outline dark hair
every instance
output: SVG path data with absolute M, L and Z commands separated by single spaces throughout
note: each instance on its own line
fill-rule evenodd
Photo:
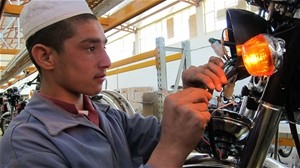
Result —
M 79 22 L 87 21 L 88 20 L 93 19 L 97 20 L 96 16 L 95 16 L 91 14 L 79 14 L 81 15 L 74 16 L 70 18 L 63 20 L 48 26 L 40 30 L 31 36 L 30 36 L 26 42 L 26 47 L 29 53 L 30 58 L 33 63 L 36 67 L 39 72 L 40 73 L 41 73 L 40 68 L 36 63 L 33 58 L 31 51 L 33 47 L 37 44 L 42 44 L 46 46 L 50 47 L 57 51 L 59 53 L 63 51 L 64 49 L 64 44 L 65 40 L 74 36 L 76 30 L 75 29 L 74 25 Z

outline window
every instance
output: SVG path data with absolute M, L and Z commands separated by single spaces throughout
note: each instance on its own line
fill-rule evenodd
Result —
M 174 36 L 174 22 L 173 18 L 169 18 L 168 20 L 167 18 L 167 35 L 168 39 L 175 37 Z
M 247 4 L 248 3 L 244 0 L 208 0 L 204 1 L 204 19 L 205 31 L 207 32 L 211 32 L 217 30 L 222 29 L 226 27 L 226 9 L 231 8 L 236 8 L 243 9 L 255 12 L 259 11 L 257 10 L 259 9 L 255 7 Z
M 198 36 L 197 35 L 197 29 L 196 18 L 196 14 L 194 14 L 190 16 L 189 19 L 189 24 L 190 38 Z

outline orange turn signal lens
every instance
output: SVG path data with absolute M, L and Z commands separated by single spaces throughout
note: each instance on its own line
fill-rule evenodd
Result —
M 256 76 L 269 76 L 273 74 L 275 70 L 274 61 L 272 56 L 272 52 L 269 46 L 269 44 L 266 38 L 263 34 L 260 34 L 252 38 L 242 45 L 242 55 L 244 64 L 249 74 Z
M 269 76 L 276 72 L 282 64 L 283 59 L 283 55 L 285 52 L 285 42 L 284 40 L 280 38 L 276 38 L 270 35 L 266 34 L 260 34 L 253 37 L 242 45 L 238 45 L 236 46 L 237 52 L 238 55 L 242 55 L 244 65 L 250 75 L 257 76 Z

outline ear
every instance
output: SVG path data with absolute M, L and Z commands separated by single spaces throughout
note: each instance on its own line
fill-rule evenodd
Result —
M 56 54 L 55 50 L 54 50 L 51 48 L 42 44 L 36 44 L 32 49 L 32 55 L 34 59 L 37 64 L 38 65 L 43 69 L 48 70 L 52 70 L 54 67 L 54 63 L 55 63 L 54 59 L 54 55 L 52 54 Z

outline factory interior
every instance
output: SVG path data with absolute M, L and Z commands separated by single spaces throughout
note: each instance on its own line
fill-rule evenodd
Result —
M 137 114 L 147 117 L 152 116 L 161 121 L 164 111 L 164 101 L 167 96 L 184 90 L 182 78 L 182 72 L 192 66 L 198 67 L 207 63 L 212 55 L 222 59 L 228 83 L 222 86 L 222 91 L 212 91 L 212 98 L 208 104 L 208 110 L 211 114 L 211 118 L 198 145 L 187 158 L 183 167 L 238 167 L 293 168 L 300 167 L 299 155 L 300 151 L 299 129 L 300 119 L 300 72 L 300 50 L 297 46 L 298 37 L 300 33 L 300 0 L 85 0 L 88 6 L 97 18 L 103 29 L 107 41 L 105 48 L 112 65 L 106 69 L 106 77 L 100 93 L 91 97 L 91 101 L 96 101 L 133 116 Z M 33 63 L 30 58 L 19 17 L 25 5 L 29 4 L 31 0 L 0 0 L 0 104 L 1 108 L 0 117 L 0 142 L 10 124 L 20 114 L 35 92 L 39 92 L 40 80 L 39 71 Z M 45 3 L 56 0 L 44 0 Z M 6 153 L 0 153 L 1 158 Z

